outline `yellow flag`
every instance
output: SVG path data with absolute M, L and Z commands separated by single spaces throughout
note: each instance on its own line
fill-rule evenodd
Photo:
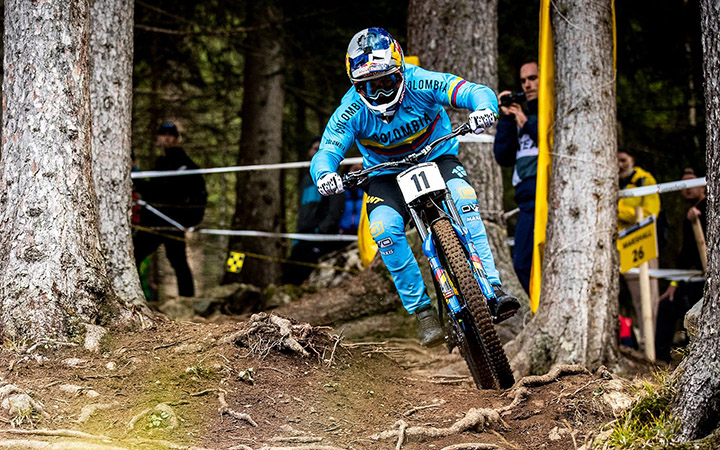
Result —
M 358 228 L 358 247 L 362 263 L 364 267 L 368 267 L 375 256 L 377 251 L 377 246 L 370 233 L 369 226 L 369 221 L 366 210 L 367 194 L 364 194 L 360 220 Z
M 552 136 L 552 128 L 554 124 L 554 60 L 553 37 L 550 13 L 550 0 L 541 0 L 540 19 L 539 54 L 538 126 L 538 143 L 539 151 L 538 158 L 533 250 L 530 283 L 530 308 L 534 314 L 537 310 L 540 298 L 541 266 L 544 251 L 548 208 L 548 196 L 551 162 Z

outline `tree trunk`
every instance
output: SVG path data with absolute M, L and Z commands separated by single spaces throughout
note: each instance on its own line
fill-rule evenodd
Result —
M 614 364 L 617 359 L 617 315 L 618 265 L 616 253 L 617 184 L 615 83 L 612 54 L 612 12 L 610 4 L 588 0 L 564 0 L 553 2 L 551 8 L 555 52 L 556 100 L 552 173 L 549 197 L 547 241 L 544 258 L 540 307 L 535 317 L 518 337 L 506 347 L 517 375 L 546 373 L 556 363 L 582 364 L 594 369 L 603 364 Z
M 126 305 L 142 308 L 149 314 L 141 287 L 131 248 L 130 212 L 131 208 L 131 118 L 132 96 L 133 27 L 133 2 L 129 0 L 94 0 L 91 10 L 91 37 L 90 44 L 93 49 L 91 67 L 92 77 L 91 88 L 93 171 L 99 209 L 99 231 L 109 279 L 115 292 Z
M 450 0 L 410 0 L 408 26 L 408 55 L 419 56 L 421 66 L 430 70 L 452 73 L 473 82 L 483 84 L 497 91 L 498 79 L 497 61 L 498 57 L 497 38 L 497 0 L 466 0 L 461 2 Z M 459 155 L 468 172 L 471 183 L 476 190 L 479 204 L 496 264 L 506 289 L 523 300 L 524 305 L 530 303 L 514 272 L 503 210 L 503 189 L 501 169 L 494 161 L 492 143 L 462 143 Z M 450 114 L 451 119 L 456 125 L 467 121 L 469 111 L 453 110 Z M 522 324 L 516 323 L 514 335 L 520 331 Z
M 3 149 L 0 158 L 0 316 L 0 336 L 24 343 L 46 338 L 66 340 L 77 335 L 82 324 L 111 320 L 118 311 L 119 304 L 109 285 L 101 252 L 97 219 L 97 204 L 92 177 L 91 158 L 89 50 L 89 6 L 87 1 L 56 0 L 44 2 L 5 1 L 5 48 L 3 94 Z
M 244 89 L 240 150 L 238 164 L 243 165 L 281 163 L 282 125 L 284 98 L 283 75 L 284 63 L 282 31 L 280 27 L 283 12 L 275 2 L 248 2 L 248 22 L 262 28 L 249 34 L 245 56 Z M 279 171 L 254 171 L 241 173 L 237 179 L 237 199 L 233 225 L 234 229 L 246 229 L 273 232 L 281 231 L 282 217 L 280 199 L 281 179 Z M 280 281 L 281 268 L 278 262 L 247 257 L 240 275 L 240 281 L 262 286 Z M 263 238 L 235 238 L 230 241 L 230 249 L 242 252 L 250 252 L 273 258 L 281 257 L 283 253 L 280 239 Z M 228 273 L 226 281 L 236 278 Z
M 702 0 L 701 5 L 701 17 L 704 57 L 706 117 L 706 159 L 708 166 L 708 195 L 707 242 L 708 265 L 703 305 L 700 317 L 698 333 L 693 340 L 687 356 L 675 372 L 677 391 L 672 403 L 672 414 L 681 421 L 681 429 L 678 438 L 682 443 L 705 436 L 718 427 L 720 414 L 720 335 L 717 328 L 720 318 L 720 224 L 718 215 L 720 211 L 720 133 L 718 129 L 720 118 L 720 61 L 717 48 L 717 37 L 720 32 L 720 3 L 716 0 Z

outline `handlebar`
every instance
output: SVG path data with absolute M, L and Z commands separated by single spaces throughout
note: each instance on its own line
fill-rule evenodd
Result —
M 345 189 L 353 189 L 363 184 L 369 178 L 369 174 L 380 170 L 396 168 L 414 165 L 427 155 L 440 144 L 455 137 L 469 133 L 472 129 L 468 123 L 465 123 L 452 130 L 449 134 L 442 136 L 427 144 L 419 151 L 405 156 L 398 160 L 384 162 L 358 171 L 350 172 L 342 177 L 343 185 Z

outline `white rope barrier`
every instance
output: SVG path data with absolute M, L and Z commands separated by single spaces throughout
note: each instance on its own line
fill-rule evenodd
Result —
M 146 178 L 152 178 L 178 176 L 184 176 L 198 174 L 208 174 L 238 172 L 249 171 L 258 171 L 303 168 L 310 167 L 311 161 L 296 162 L 239 166 L 234 166 L 214 168 L 185 170 L 167 171 L 151 171 L 131 172 L 131 179 Z M 490 143 L 494 142 L 494 137 L 487 134 L 481 134 L 479 135 L 469 135 L 458 137 L 459 142 Z M 362 164 L 363 157 L 346 158 L 339 164 L 343 165 Z
M 232 230 L 210 229 L 200 229 L 196 232 L 203 234 L 229 236 L 271 237 L 297 240 L 322 242 L 331 241 L 342 241 L 353 242 L 357 241 L 357 235 L 327 234 L 312 234 L 290 233 L 278 233 L 248 230 Z
M 639 197 L 654 194 L 658 194 L 675 191 L 683 189 L 697 187 L 706 185 L 706 177 L 697 178 L 664 183 L 622 190 L 619 193 L 619 198 Z

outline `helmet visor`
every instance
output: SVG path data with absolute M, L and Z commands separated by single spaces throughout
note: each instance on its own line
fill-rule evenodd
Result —
M 368 100 L 371 104 L 380 105 L 392 102 L 396 97 L 402 85 L 403 78 L 401 72 L 397 72 L 377 78 L 358 80 L 353 83 L 357 92 Z

